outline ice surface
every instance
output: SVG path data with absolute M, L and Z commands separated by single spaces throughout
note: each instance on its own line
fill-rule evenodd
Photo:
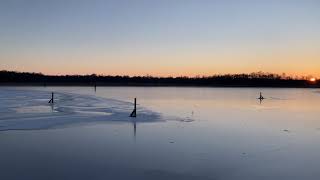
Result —
M 26 87 L 18 87 L 19 91 L 14 90 L 10 87 L 1 87 L 0 92 L 0 125 L 2 130 L 15 129 L 51 129 L 38 131 L 0 131 L 1 179 L 33 179 L 136 179 L 185 179 L 262 180 L 291 180 L 295 179 L 318 180 L 320 176 L 319 168 L 320 164 L 320 123 L 319 119 L 320 95 L 316 89 L 238 88 L 223 88 L 121 87 L 99 87 L 95 95 L 92 87 L 31 87 L 25 91 Z M 138 96 L 138 115 L 136 119 L 128 117 L 132 110 L 133 104 L 123 101 L 129 101 Z M 47 89 L 54 90 L 57 98 L 54 106 L 47 105 L 52 91 L 42 92 Z M 255 98 L 261 90 L 267 98 L 261 103 Z M 162 122 L 160 123 L 131 123 L 135 120 L 141 122 Z M 110 97 L 123 100 L 102 99 Z M 78 95 L 78 93 L 93 95 Z M 59 128 L 70 126 L 73 128 Z
M 6 89 L 0 89 L 0 131 L 9 130 L 23 130 L 46 129 L 70 126 L 72 125 L 88 123 L 96 123 L 108 121 L 148 122 L 161 121 L 161 115 L 157 113 L 141 107 L 138 107 L 138 116 L 134 118 L 129 117 L 133 107 L 132 103 L 111 99 L 100 98 L 88 95 L 83 95 L 61 92 L 55 92 L 55 100 L 53 105 L 49 104 L 48 102 L 51 97 L 51 92 L 44 91 L 28 90 Z

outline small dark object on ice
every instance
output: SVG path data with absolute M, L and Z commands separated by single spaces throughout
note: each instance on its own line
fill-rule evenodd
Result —
M 50 101 L 47 103 L 53 104 L 54 102 L 54 93 L 52 91 L 52 95 Z
M 136 98 L 134 98 L 134 109 L 130 115 L 130 117 L 136 117 L 137 113 L 136 115 Z
M 260 97 L 259 95 L 258 99 L 261 100 L 265 99 L 262 95 L 261 91 L 260 93 Z

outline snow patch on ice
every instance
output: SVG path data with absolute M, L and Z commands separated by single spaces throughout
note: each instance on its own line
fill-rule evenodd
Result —
M 160 114 L 144 108 L 142 107 L 138 107 L 138 116 L 134 118 L 129 117 L 133 107 L 132 103 L 111 99 L 106 99 L 88 95 L 83 95 L 61 92 L 55 92 L 55 103 L 52 105 L 48 103 L 52 93 L 44 91 L 7 89 L 0 89 L 0 131 L 9 130 L 23 130 L 46 129 L 57 128 L 75 125 L 77 124 L 98 123 L 102 123 L 108 121 L 147 122 L 164 121 Z

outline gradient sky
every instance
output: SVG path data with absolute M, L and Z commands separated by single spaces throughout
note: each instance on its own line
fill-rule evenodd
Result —
M 192 76 L 231 73 L 247 73 L 260 71 L 278 73 L 286 73 L 292 75 L 311 75 L 320 77 L 320 0 L 193 0 L 74 0 L 0 0 L 0 69 L 10 70 L 40 72 L 47 74 L 88 74 L 95 73 L 100 74 L 176 76 L 185 75 Z

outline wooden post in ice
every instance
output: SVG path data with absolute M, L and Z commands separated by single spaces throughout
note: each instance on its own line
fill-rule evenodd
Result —
M 259 99 L 260 103 L 260 105 L 265 98 L 263 97 L 261 91 L 260 94 L 259 98 L 256 99 Z
M 262 95 L 261 91 L 260 94 L 260 95 L 258 99 L 263 100 L 264 98 Z
M 95 93 L 97 89 L 97 85 L 95 81 L 94 87 Z
M 130 115 L 130 117 L 136 117 L 136 98 L 134 98 L 134 109 Z
M 52 95 L 50 100 L 51 101 L 47 102 L 53 104 L 54 102 L 54 93 L 52 91 Z

